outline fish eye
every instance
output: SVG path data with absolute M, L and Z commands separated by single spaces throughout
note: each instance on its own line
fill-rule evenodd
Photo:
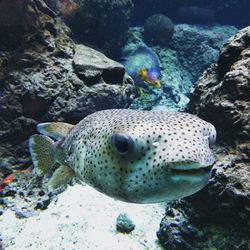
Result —
M 111 140 L 112 145 L 115 149 L 120 155 L 125 155 L 129 153 L 132 149 L 134 144 L 132 138 L 128 135 L 124 133 L 117 133 L 112 135 Z

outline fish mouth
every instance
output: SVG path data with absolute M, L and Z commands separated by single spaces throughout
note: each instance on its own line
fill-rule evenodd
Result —
M 212 166 L 208 166 L 208 167 L 197 168 L 189 169 L 176 169 L 173 168 L 169 171 L 171 171 L 171 175 L 174 177 L 181 176 L 188 176 L 186 177 L 193 176 L 201 176 L 209 174 L 211 172 Z

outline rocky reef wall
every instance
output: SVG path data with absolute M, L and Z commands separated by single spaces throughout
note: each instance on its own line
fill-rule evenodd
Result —
M 57 14 L 41 0 L 24 0 L 12 5 L 3 0 L 0 5 L 0 11 L 4 10 L 7 15 L 1 17 L 2 25 L 0 25 L 1 40 L 0 45 L 0 147 L 0 166 L 1 176 L 10 172 L 16 167 L 28 166 L 31 162 L 27 156 L 28 147 L 27 140 L 31 134 L 35 133 L 35 127 L 38 122 L 51 121 L 65 121 L 71 123 L 79 122 L 84 116 L 101 109 L 118 108 L 125 108 L 132 100 L 134 93 L 133 81 L 126 73 L 122 65 L 108 58 L 103 54 L 86 46 L 76 45 L 70 37 L 71 32 Z M 18 13 L 22 10 L 19 16 L 15 16 L 15 20 L 8 17 L 13 13 Z M 4 35 L 8 28 L 11 32 Z
M 203 75 L 197 82 L 193 91 L 189 108 L 189 112 L 194 113 L 215 125 L 218 133 L 218 142 L 215 150 L 217 158 L 217 162 L 213 168 L 212 177 L 209 184 L 201 191 L 187 198 L 180 202 L 176 202 L 167 209 L 166 216 L 162 221 L 158 233 L 158 237 L 166 249 L 249 249 L 250 191 L 250 129 L 250 109 L 250 101 L 249 97 L 250 89 L 250 26 L 240 31 L 225 44 L 220 53 L 218 61 L 205 71 Z
M 250 79 L 250 61 L 249 57 L 250 51 L 250 35 L 249 28 L 245 28 L 227 42 L 222 49 L 217 63 L 212 65 L 203 75 L 196 84 L 195 89 L 192 96 L 189 110 L 208 120 L 214 124 L 219 132 L 219 140 L 224 142 L 227 141 L 231 143 L 246 141 L 250 139 L 250 101 L 249 99 L 250 87 L 249 83 Z

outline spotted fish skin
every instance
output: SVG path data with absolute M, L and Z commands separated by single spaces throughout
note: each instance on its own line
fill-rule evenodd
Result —
M 216 132 L 213 125 L 193 115 L 185 113 L 167 112 L 162 111 L 158 112 L 133 110 L 114 109 L 101 111 L 89 115 L 80 122 L 62 139 L 57 142 L 56 153 L 59 162 L 68 166 L 74 171 L 77 178 L 81 181 L 112 197 L 129 202 L 140 203 L 152 203 L 181 198 L 193 194 L 202 188 L 209 182 L 210 172 L 207 167 L 212 165 L 215 159 L 209 146 L 215 142 Z M 125 142 L 128 141 L 128 149 L 124 154 L 124 148 L 118 145 Z M 112 140 L 118 140 L 117 145 Z
M 83 182 L 112 197 L 129 202 L 140 203 L 152 203 L 181 198 L 192 194 L 203 188 L 209 181 L 212 164 L 216 161 L 209 146 L 214 143 L 216 138 L 216 132 L 214 126 L 191 114 L 174 112 L 159 112 L 119 109 L 98 111 L 86 117 L 75 126 L 64 123 L 46 123 L 38 124 L 37 129 L 42 135 L 32 135 L 29 141 L 29 147 L 34 167 L 38 174 L 45 174 L 56 162 L 62 165 L 54 173 L 48 184 L 51 190 L 67 183 L 74 177 Z

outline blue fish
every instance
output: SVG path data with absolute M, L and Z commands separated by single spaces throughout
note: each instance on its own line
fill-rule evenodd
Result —
M 141 46 L 129 55 L 125 56 L 123 64 L 124 64 L 125 68 L 128 73 L 133 79 L 136 85 L 142 87 L 148 87 L 148 85 L 159 87 L 159 79 L 158 79 L 160 75 L 160 68 L 158 56 L 149 48 L 145 46 Z

